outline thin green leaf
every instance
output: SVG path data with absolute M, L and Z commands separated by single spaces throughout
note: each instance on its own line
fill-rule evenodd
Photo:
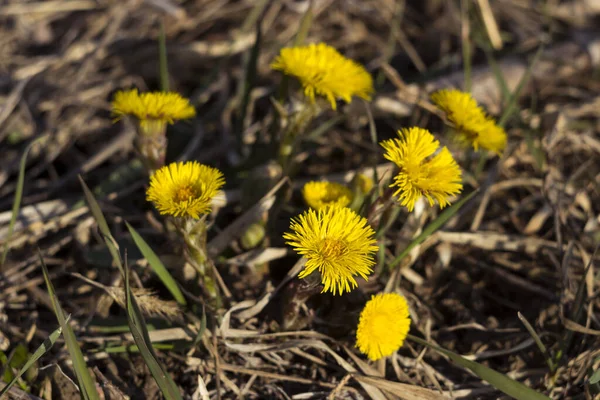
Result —
M 468 92 L 471 90 L 472 60 L 471 42 L 469 32 L 469 0 L 461 0 L 461 16 L 462 24 L 466 24 L 466 28 L 461 25 L 461 37 L 463 61 L 464 75 L 464 90 Z M 464 33 L 465 29 L 467 34 Z
M 487 59 L 497 83 L 501 91 L 503 100 L 507 100 L 511 98 L 511 93 L 509 88 L 503 75 L 502 71 L 498 65 L 493 55 L 493 51 L 486 46 L 482 46 L 483 50 L 486 55 Z
M 346 115 L 337 115 L 324 122 L 319 124 L 311 131 L 306 133 L 304 140 L 315 140 L 321 136 L 325 133 L 331 130 L 332 128 L 346 119 Z
M 31 356 L 25 364 L 9 383 L 0 391 L 0 398 L 10 390 L 10 389 L 25 372 L 40 358 L 47 352 L 48 352 L 62 333 L 62 327 L 59 326 L 56 330 L 52 332 L 49 336 L 38 348 Z M 68 317 L 66 321 L 68 324 Z
M 202 316 L 199 330 L 193 342 L 193 347 L 197 346 L 199 342 L 200 342 L 204 333 L 206 329 L 207 323 L 206 312 L 203 306 L 203 312 Z
M 433 221 L 425 227 L 422 233 L 415 238 L 408 246 L 405 250 L 404 250 L 389 264 L 389 268 L 391 269 L 397 266 L 404 257 L 406 257 L 413 248 L 421 243 L 441 227 L 453 216 L 459 211 L 461 207 L 473 197 L 478 191 L 476 190 L 459 200 L 458 202 L 450 206 L 446 209 Z
M 502 115 L 498 121 L 498 126 L 504 127 L 508 120 L 517 109 L 516 105 L 521 92 L 526 84 L 529 80 L 531 76 L 534 67 L 543 52 L 544 47 L 540 46 L 527 69 L 521 78 L 515 90 L 509 98 L 509 102 L 506 107 Z
M 374 147 L 378 147 L 378 136 L 376 127 L 373 115 L 368 102 L 363 100 L 363 104 L 364 104 L 368 119 L 369 125 L 369 131 L 372 143 Z M 374 160 L 372 165 L 373 171 L 373 178 L 375 182 L 379 182 L 379 178 L 376 161 Z
M 450 358 L 454 362 L 462 367 L 470 370 L 480 378 L 506 394 L 518 400 L 549 400 L 550 398 L 528 387 L 521 383 L 510 378 L 503 374 L 489 368 L 476 362 L 468 360 L 458 354 L 432 344 L 420 338 L 408 334 L 408 339 L 431 349 Z
M 50 280 L 48 271 L 40 251 L 38 250 L 38 256 L 41 264 L 44 277 L 52 304 L 59 323 L 62 330 L 66 345 L 72 361 L 74 370 L 82 397 L 86 400 L 95 400 L 99 398 L 96 388 L 96 383 L 94 379 L 90 374 L 72 327 L 68 324 L 63 311 L 59 303 L 51 281 Z
M 255 4 L 253 8 L 247 16 L 240 30 L 242 32 L 248 32 L 257 22 L 263 13 L 264 10 L 268 4 L 270 0 L 260 0 L 255 2 Z
M 313 16 L 313 1 L 309 1 L 309 5 L 301 21 L 299 29 L 294 40 L 294 46 L 302 46 L 305 41 L 309 31 L 312 24 Z
M 94 196 L 85 183 L 81 176 L 78 176 L 83 189 L 87 204 L 96 222 L 115 263 L 123 275 L 124 270 L 116 241 L 113 238 L 105 218 Z
M 261 47 L 262 35 L 259 23 L 256 28 L 256 37 L 254 45 L 247 60 L 245 64 L 244 74 L 242 78 L 243 83 L 240 87 L 240 91 L 238 94 L 238 99 L 240 99 L 240 103 L 235 122 L 235 131 L 238 138 L 238 143 L 242 143 L 242 137 L 244 129 L 244 125 L 250 101 L 251 92 L 255 85 L 257 73 L 257 65 Z
M 164 21 L 161 20 L 159 36 L 159 72 L 161 85 L 161 89 L 164 93 L 169 91 L 169 83 L 168 62 L 167 58 L 166 37 L 164 27 Z
M 126 225 L 137 247 L 148 262 L 150 266 L 165 286 L 170 292 L 178 304 L 185 306 L 187 304 L 184 296 L 175 280 L 157 255 L 147 243 L 127 221 Z
M 554 372 L 554 367 L 552 359 L 549 354 L 547 349 L 541 340 L 541 339 L 533 327 L 525 317 L 518 311 L 518 317 L 524 325 L 536 343 L 540 351 L 545 358 L 551 372 Z
M 152 345 L 144 319 L 136 300 L 131 291 L 129 279 L 129 272 L 126 259 L 124 268 L 125 276 L 126 305 L 128 316 L 128 322 L 134 341 L 151 373 L 158 385 L 161 391 L 167 400 L 181 400 L 182 398 L 177 387 L 169 374 L 165 372 L 158 362 L 157 357 L 153 350 Z
M 102 350 L 105 352 L 110 353 L 139 353 L 139 349 L 137 345 L 123 345 L 119 346 L 108 347 Z M 175 348 L 174 344 L 164 343 L 156 343 L 152 345 L 154 348 L 162 350 L 172 350 Z
M 396 45 L 400 32 L 401 23 L 404 16 L 405 2 L 399 1 L 401 2 L 395 2 L 394 15 L 390 25 L 390 29 L 384 50 L 383 49 L 382 61 L 389 64 L 392 58 L 396 53 Z M 375 80 L 375 90 L 379 89 L 385 81 L 385 72 L 380 68 Z
M 32 141 L 25 149 L 21 158 L 20 163 L 18 179 L 15 191 L 15 194 L 13 202 L 12 212 L 7 235 L 5 239 L 4 247 L 0 261 L 0 266 L 4 266 L 8 252 L 10 240 L 13 233 L 17 217 L 19 213 L 22 198 L 24 183 L 26 163 L 27 157 L 32 147 L 46 136 L 40 136 L 40 137 Z
M 596 370 L 589 379 L 589 384 L 592 385 L 599 383 L 600 383 L 600 368 Z M 600 358 L 597 358 L 596 361 L 597 363 Z
M 546 159 L 544 151 L 541 147 L 541 145 L 536 145 L 535 137 L 534 136 L 534 132 L 526 129 L 523 130 L 523 131 L 528 149 L 530 153 L 534 158 L 536 162 L 535 165 L 537 167 L 538 171 L 542 171 L 543 167 L 546 162 Z

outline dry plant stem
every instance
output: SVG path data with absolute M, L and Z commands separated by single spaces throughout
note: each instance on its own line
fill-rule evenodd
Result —
M 387 357 L 382 357 L 382 358 L 376 361 L 376 367 L 381 377 L 385 378 L 386 372 L 386 363 Z
M 296 278 L 290 283 L 283 296 L 283 311 L 282 326 L 283 330 L 293 330 L 302 329 L 309 321 L 311 317 L 301 317 L 300 310 L 310 297 L 322 291 L 320 275 L 317 270 L 303 279 Z
M 209 298 L 209 304 L 216 309 L 220 308 L 222 304 L 221 296 L 213 273 L 213 269 L 207 251 L 206 223 L 204 217 L 199 220 L 193 220 L 189 219 L 178 221 L 178 227 L 186 245 L 185 252 L 187 259 L 197 271 L 203 284 L 203 289 Z

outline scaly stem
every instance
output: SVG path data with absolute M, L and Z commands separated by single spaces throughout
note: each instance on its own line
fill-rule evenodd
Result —
M 282 326 L 283 330 L 300 330 L 310 322 L 312 315 L 302 316 L 300 312 L 302 307 L 308 300 L 312 296 L 322 291 L 321 278 L 317 270 L 308 276 L 302 279 L 296 278 L 291 282 L 284 293 L 283 300 L 283 311 Z
M 221 307 L 222 301 L 217 283 L 214 276 L 212 261 L 207 257 L 206 242 L 206 224 L 204 218 L 197 221 L 185 221 L 183 226 L 180 229 L 186 245 L 186 254 L 188 259 L 191 264 L 198 272 L 203 285 L 203 289 L 209 297 L 210 304 L 217 309 Z
M 283 171 L 283 175 L 285 176 L 290 174 L 293 167 L 292 159 L 295 153 L 295 148 L 299 138 L 304 134 L 307 128 L 315 117 L 319 114 L 319 109 L 316 105 L 312 104 L 306 99 L 300 110 L 286 117 L 288 125 L 285 129 L 280 144 L 278 154 L 278 161 Z

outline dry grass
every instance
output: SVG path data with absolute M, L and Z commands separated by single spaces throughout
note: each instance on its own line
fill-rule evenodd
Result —
M 297 191 L 280 210 L 266 241 L 255 250 L 243 250 L 238 235 L 251 219 L 278 206 L 268 194 L 274 170 L 269 166 L 273 113 L 269 96 L 275 96 L 280 77 L 268 67 L 280 47 L 293 41 L 309 1 L 160 0 L 108 1 L 64 0 L 40 2 L 3 1 L 0 10 L 0 243 L 6 242 L 21 153 L 34 138 L 46 137 L 28 157 L 23 201 L 6 264 L 0 270 L 0 349 L 8 354 L 20 343 L 33 351 L 57 326 L 34 249 L 41 247 L 59 297 L 106 398 L 160 398 L 159 390 L 139 355 L 121 346 L 128 345 L 126 312 L 112 302 L 122 303 L 121 278 L 97 233 L 94 220 L 83 203 L 78 173 L 96 193 L 117 242 L 128 251 L 133 283 L 148 302 L 150 313 L 177 318 L 148 318 L 161 361 L 187 398 L 374 398 L 379 399 L 498 398 L 499 392 L 438 354 L 409 342 L 391 359 L 385 372 L 368 362 L 353 349 L 356 320 L 368 296 L 384 289 L 399 288 L 409 301 L 413 318 L 412 333 L 496 369 L 554 398 L 592 398 L 598 389 L 587 382 L 592 371 L 599 369 L 600 345 L 598 246 L 600 242 L 600 37 L 597 30 L 600 7 L 597 1 L 542 2 L 505 0 L 472 2 L 467 27 L 458 1 L 314 0 L 314 18 L 307 40 L 327 42 L 366 65 L 381 84 L 371 105 L 379 139 L 391 137 L 398 128 L 416 124 L 440 131 L 439 119 L 431 118 L 428 92 L 463 82 L 461 39 L 466 29 L 477 45 L 473 50 L 472 92 L 497 117 L 508 107 L 482 46 L 492 40 L 495 61 L 511 91 L 528 70 L 530 58 L 542 44 L 545 49 L 518 101 L 516 114 L 506 123 L 510 145 L 502 158 L 488 160 L 481 176 L 466 175 L 465 186 L 480 193 L 440 230 L 411 252 L 400 268 L 380 273 L 342 299 L 327 295 L 314 297 L 301 312 L 306 324 L 300 331 L 280 332 L 280 303 L 297 260 L 280 239 L 289 218 L 303 208 Z M 227 197 L 211 232 L 210 247 L 227 296 L 223 318 L 208 320 L 208 329 L 197 336 L 204 304 L 192 272 L 185 269 L 177 241 L 164 229 L 143 195 L 147 179 L 134 160 L 131 128 L 111 122 L 111 95 L 120 88 L 158 89 L 159 83 L 157 39 L 161 20 L 165 21 L 171 87 L 191 99 L 199 114 L 192 124 L 177 124 L 170 133 L 169 159 L 194 159 L 221 168 L 227 175 Z M 303 168 L 290 184 L 295 188 L 310 178 L 350 179 L 354 170 L 382 163 L 381 152 L 370 142 L 368 117 L 360 101 L 342 108 L 346 117 L 302 149 Z M 31 395 L 56 399 L 77 397 L 65 344 L 61 340 L 38 364 L 45 367 L 31 384 Z M 136 249 L 123 222 L 126 218 L 151 245 L 185 290 L 190 306 L 177 312 L 168 294 Z M 386 235 L 387 259 L 393 260 L 436 214 L 436 208 L 402 214 Z M 260 20 L 263 35 L 256 80 L 245 119 L 239 130 L 239 87 L 255 38 L 255 21 Z M 517 314 L 529 321 L 553 355 L 570 338 L 554 375 Z M 579 317 L 576 296 L 581 286 L 585 294 Z M 459 159 L 464 170 L 473 170 L 476 160 Z M 336 116 L 331 112 L 318 121 L 322 124 Z M 12 389 L 12 399 L 24 394 L 21 389 Z

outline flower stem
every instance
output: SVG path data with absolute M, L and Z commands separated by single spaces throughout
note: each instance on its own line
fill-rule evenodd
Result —
M 305 100 L 299 111 L 287 115 L 284 119 L 286 119 L 288 124 L 283 133 L 278 152 L 278 160 L 283 172 L 283 176 L 287 176 L 291 173 L 293 166 L 293 157 L 295 153 L 295 148 L 299 138 L 301 138 L 312 121 L 319 113 L 318 107 L 306 100 Z
M 152 135 L 148 135 L 138 134 L 136 140 L 136 146 L 142 161 L 150 174 L 164 166 L 166 157 L 167 139 L 164 134 Z
M 312 315 L 302 317 L 300 312 L 302 307 L 308 300 L 312 296 L 322 291 L 320 275 L 317 270 L 303 279 L 296 278 L 290 283 L 283 296 L 283 309 L 282 326 L 283 330 L 296 330 L 301 329 L 311 321 Z
M 206 242 L 206 222 L 202 219 L 192 224 L 189 220 L 184 223 L 185 225 L 181 230 L 186 246 L 186 256 L 193 267 L 197 270 L 203 285 L 203 289 L 208 297 L 211 306 L 218 310 L 222 305 L 222 301 L 218 286 L 213 271 L 213 266 L 211 260 L 207 257 Z

